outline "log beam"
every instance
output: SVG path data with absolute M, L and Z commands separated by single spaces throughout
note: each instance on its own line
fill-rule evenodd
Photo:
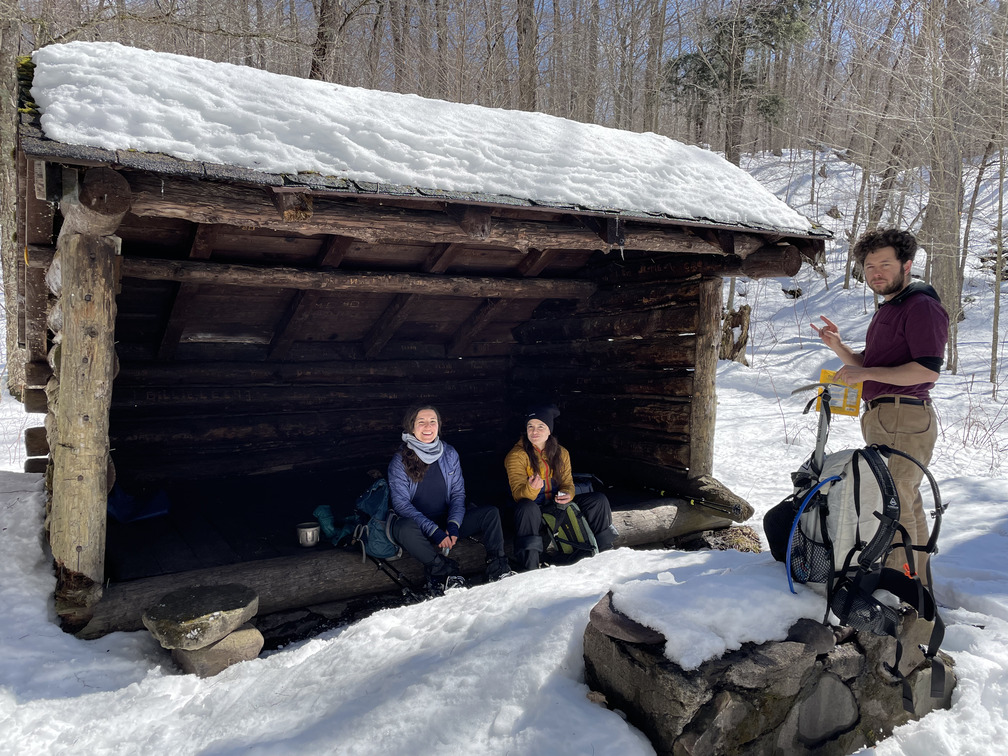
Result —
M 121 174 L 109 168 L 99 167 L 87 170 L 82 180 L 78 181 L 76 169 L 68 168 L 63 171 L 63 196 L 60 203 L 60 209 L 64 219 L 60 232 L 60 237 L 78 234 L 87 236 L 100 237 L 113 234 L 130 208 L 131 198 L 129 185 Z
M 337 292 L 400 294 L 421 293 L 433 296 L 528 299 L 585 299 L 593 294 L 597 286 L 593 282 L 577 279 L 522 279 L 440 275 L 425 273 L 387 273 L 326 271 L 284 267 L 269 268 L 245 265 L 125 257 L 120 264 L 122 277 L 206 284 L 297 289 Z
M 337 550 L 324 546 L 309 553 L 165 575 L 110 585 L 91 615 L 81 618 L 80 638 L 94 639 L 115 631 L 130 631 L 143 629 L 141 618 L 144 610 L 181 585 L 212 585 L 232 583 L 247 585 L 259 594 L 259 613 L 265 614 L 399 589 L 370 562 L 362 563 L 359 553 Z M 705 530 L 729 526 L 730 521 L 715 512 L 701 508 L 680 505 L 681 499 L 663 498 L 644 503 L 631 510 L 613 512 L 613 520 L 620 534 L 613 545 L 620 547 L 668 542 L 680 537 Z M 484 568 L 485 554 L 482 546 L 467 540 L 459 543 L 452 552 L 466 575 L 478 575 Z M 407 557 L 393 563 L 416 585 L 422 585 L 422 568 L 417 561 Z
M 801 267 L 802 257 L 798 248 L 792 245 L 764 246 L 743 258 L 735 255 L 721 256 L 702 254 L 687 256 L 677 256 L 664 259 L 643 261 L 611 267 L 603 276 L 604 282 L 612 284 L 630 284 L 663 281 L 679 281 L 694 276 L 719 276 L 723 277 L 742 276 L 754 279 L 795 275 Z
M 46 434 L 46 430 L 43 426 L 39 426 L 25 429 L 24 434 L 25 448 L 27 457 L 33 457 L 46 456 L 50 453 L 50 449 Z
M 431 201 L 431 209 L 404 208 L 370 202 L 365 194 L 348 197 L 315 193 L 311 218 L 284 220 L 277 211 L 271 190 L 127 172 L 133 196 L 132 212 L 140 217 L 174 217 L 198 223 L 219 223 L 250 228 L 265 228 L 307 234 L 340 234 L 367 242 L 418 241 L 467 244 L 475 240 L 494 246 L 504 246 L 526 251 L 532 249 L 610 250 L 622 247 L 652 252 L 707 253 L 723 251 L 717 234 L 705 238 L 686 227 L 670 223 L 664 226 L 644 222 L 603 214 L 595 225 L 617 225 L 623 235 L 622 245 L 605 241 L 577 218 L 537 220 L 498 217 L 479 209 L 462 210 L 462 205 Z M 766 236 L 729 229 L 721 231 L 732 236 L 733 247 L 740 257 L 766 243 Z

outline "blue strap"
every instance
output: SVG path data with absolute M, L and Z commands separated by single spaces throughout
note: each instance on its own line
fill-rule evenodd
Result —
M 791 593 L 797 595 L 797 591 L 794 589 L 791 572 L 791 558 L 793 538 L 799 522 L 800 517 L 814 494 L 825 484 L 840 480 L 840 476 L 832 476 L 821 481 L 813 488 L 808 493 L 802 503 L 795 517 L 789 533 L 785 562 L 789 588 Z

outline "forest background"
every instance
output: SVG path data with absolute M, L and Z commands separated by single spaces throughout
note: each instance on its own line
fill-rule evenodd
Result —
M 956 325 L 961 318 L 966 252 L 979 246 L 981 258 L 995 270 L 1004 271 L 1001 221 L 992 238 L 971 239 L 971 224 L 982 180 L 999 171 L 998 217 L 1003 216 L 1008 68 L 1008 3 L 987 0 L 402 0 L 0 0 L 0 221 L 4 259 L 16 260 L 14 136 L 17 119 L 16 58 L 53 42 L 100 40 L 251 66 L 284 74 L 495 107 L 532 110 L 623 129 L 650 131 L 719 151 L 737 165 L 743 153 L 812 154 L 816 174 L 815 156 L 823 147 L 862 169 L 862 181 L 854 207 L 820 207 L 815 181 L 803 181 L 814 219 L 825 213 L 842 220 L 848 242 L 865 230 L 913 215 L 910 226 L 927 252 L 925 274 L 953 316 L 947 368 L 958 370 Z M 992 329 L 991 382 L 997 365 L 999 306 L 996 301 Z M 4 281 L 7 303 L 17 302 L 16 281 Z M 844 287 L 856 272 L 847 261 Z M 8 365 L 20 364 L 7 343 Z M 7 378 L 16 395 L 18 375 Z

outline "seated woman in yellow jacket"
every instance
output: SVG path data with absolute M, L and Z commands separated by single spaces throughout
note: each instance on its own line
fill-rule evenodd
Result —
M 520 570 L 538 569 L 544 545 L 539 533 L 543 506 L 552 501 L 562 507 L 572 502 L 575 492 L 569 453 L 553 435 L 554 423 L 560 412 L 554 404 L 532 408 L 526 414 L 525 433 L 505 457 L 505 466 L 514 503 L 515 557 Z M 611 548 L 617 534 L 612 525 L 610 505 L 606 496 L 598 491 L 579 495 L 577 504 L 594 535 L 600 551 Z

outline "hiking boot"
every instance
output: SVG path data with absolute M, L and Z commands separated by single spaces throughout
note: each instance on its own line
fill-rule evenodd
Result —
M 465 579 L 460 575 L 451 575 L 446 578 L 444 586 L 444 592 L 457 589 L 463 589 L 467 587 Z
M 487 582 L 494 582 L 509 576 L 516 574 L 512 569 L 506 555 L 491 558 L 487 560 L 486 575 Z
M 613 524 L 609 526 L 595 535 L 596 542 L 599 552 L 605 551 L 611 549 L 615 540 L 620 534 Z
M 432 597 L 443 595 L 449 581 L 455 578 L 464 582 L 461 576 L 458 562 L 439 553 L 432 562 L 425 566 L 426 586 L 427 594 Z M 452 587 L 456 586 L 453 581 Z

